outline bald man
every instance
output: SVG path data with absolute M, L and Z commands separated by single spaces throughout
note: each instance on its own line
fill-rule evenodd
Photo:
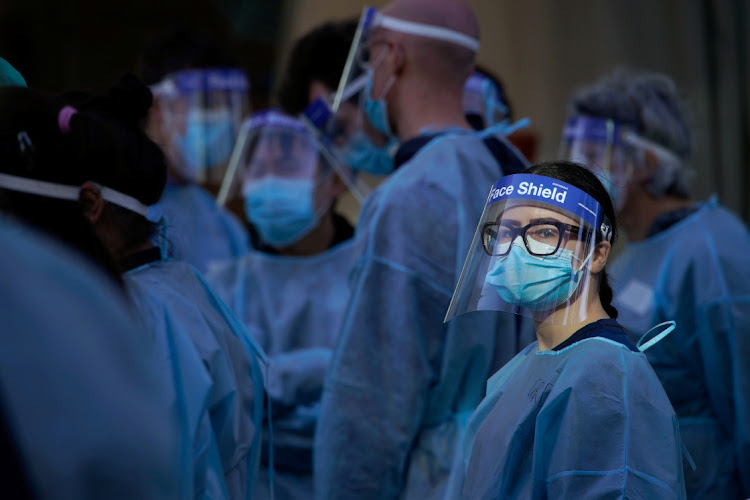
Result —
M 486 311 L 442 323 L 490 187 L 502 176 L 504 167 L 523 164 L 516 151 L 503 141 L 494 149 L 467 123 L 462 106 L 463 85 L 473 69 L 479 29 L 471 8 L 462 0 L 399 0 L 388 5 L 375 19 L 367 37 L 370 66 L 365 109 L 372 124 L 386 134 L 398 137 L 402 144 L 395 157 L 397 170 L 369 196 L 362 209 L 356 235 L 364 251 L 350 277 L 352 292 L 328 376 L 317 429 L 315 449 L 315 497 L 323 499 L 380 498 L 442 498 L 453 461 L 453 452 L 471 412 L 481 400 L 495 351 L 506 362 L 523 347 L 515 333 L 515 318 Z

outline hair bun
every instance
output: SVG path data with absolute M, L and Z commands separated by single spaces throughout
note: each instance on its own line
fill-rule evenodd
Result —
M 140 120 L 146 117 L 153 102 L 153 97 L 149 88 L 140 80 L 132 74 L 126 74 L 110 89 L 110 94 L 116 114 L 120 117 L 122 121 L 132 126 L 136 126 Z

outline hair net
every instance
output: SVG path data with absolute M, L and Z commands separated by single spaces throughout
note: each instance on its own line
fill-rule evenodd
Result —
M 692 153 L 692 136 L 686 106 L 675 84 L 667 75 L 628 70 L 621 67 L 592 84 L 582 88 L 574 94 L 569 103 L 569 114 L 579 114 L 610 119 L 633 128 L 639 136 L 667 149 L 685 162 L 689 159 Z M 688 195 L 686 169 L 669 167 L 658 169 L 649 187 L 652 192 L 657 195 L 670 191 L 683 195 Z

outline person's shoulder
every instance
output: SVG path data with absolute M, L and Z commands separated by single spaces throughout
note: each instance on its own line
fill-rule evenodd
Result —
M 619 371 L 626 365 L 643 362 L 645 359 L 643 353 L 639 351 L 634 351 L 629 347 L 621 342 L 604 336 L 595 335 L 584 339 L 565 349 L 570 351 L 566 370 L 572 375 L 578 374 L 580 378 L 590 377 L 592 370 L 597 373 L 601 372 L 606 375 L 612 374 L 611 369 Z M 613 328 L 611 333 L 622 333 L 617 331 Z M 603 330 L 596 333 L 608 333 Z M 575 369 L 570 370 L 571 366 Z

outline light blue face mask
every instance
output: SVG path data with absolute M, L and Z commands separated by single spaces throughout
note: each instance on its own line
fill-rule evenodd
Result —
M 390 126 L 388 118 L 387 105 L 384 98 L 387 94 L 391 86 L 395 80 L 395 75 L 392 75 L 379 99 L 374 99 L 372 96 L 374 72 L 374 67 L 368 74 L 365 88 L 363 91 L 365 96 L 364 103 L 365 114 L 371 123 L 376 129 L 384 134 L 389 138 L 395 138 Z
M 486 282 L 494 287 L 497 292 L 504 301 L 535 311 L 551 309 L 565 302 L 573 295 L 581 280 L 585 266 L 585 262 L 576 273 L 572 267 L 573 251 L 566 249 L 560 249 L 553 255 L 542 257 L 535 257 L 530 254 L 521 240 L 517 239 L 513 244 L 507 257 L 497 260 L 486 276 Z
M 376 175 L 388 175 L 393 172 L 395 167 L 393 155 L 390 153 L 397 143 L 396 139 L 392 139 L 386 146 L 380 147 L 376 146 L 363 131 L 356 131 L 341 150 L 341 155 L 344 162 L 355 170 L 361 171 Z
M 314 228 L 318 222 L 318 217 L 315 212 L 313 202 L 314 182 L 309 179 L 292 179 L 269 176 L 250 184 L 245 188 L 244 193 L 245 200 L 244 204 L 246 216 L 256 229 L 263 241 L 276 248 L 283 248 L 299 240 Z
M 234 143 L 234 128 L 232 119 L 228 110 L 212 111 L 207 111 L 199 109 L 194 109 L 188 112 L 185 135 L 179 137 L 178 144 L 183 160 L 192 177 L 195 178 L 199 169 L 209 169 L 222 165 L 230 156 Z

